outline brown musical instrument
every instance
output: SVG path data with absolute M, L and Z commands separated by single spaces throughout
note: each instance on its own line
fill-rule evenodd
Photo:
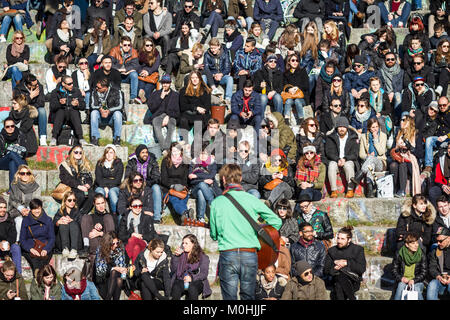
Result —
M 270 225 L 263 225 L 262 227 L 269 235 L 272 239 L 276 246 L 278 250 L 276 253 L 273 248 L 260 237 L 258 237 L 259 243 L 260 241 L 261 249 L 257 252 L 258 260 L 258 269 L 262 270 L 269 266 L 273 264 L 277 261 L 280 248 L 280 237 L 279 232 L 275 228 Z

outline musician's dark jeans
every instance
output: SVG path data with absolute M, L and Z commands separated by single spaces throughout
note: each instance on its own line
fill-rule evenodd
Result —
M 219 272 L 220 284 L 223 300 L 237 300 L 237 296 L 238 286 L 240 289 L 240 300 L 255 300 L 256 277 L 258 265 L 258 259 L 256 253 L 237 251 L 221 251 L 219 259 Z

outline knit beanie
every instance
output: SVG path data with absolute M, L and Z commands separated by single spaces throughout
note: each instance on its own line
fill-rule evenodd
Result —
M 307 261 L 301 260 L 302 261 L 297 261 L 295 264 L 295 268 L 297 272 L 297 276 L 298 274 L 299 276 L 305 272 L 306 270 L 311 269 L 312 269 L 312 267 Z

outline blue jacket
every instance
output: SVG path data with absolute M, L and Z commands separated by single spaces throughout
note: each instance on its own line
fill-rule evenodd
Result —
M 280 0 L 270 0 L 268 4 L 263 0 L 257 0 L 255 1 L 254 10 L 254 17 L 255 21 L 260 21 L 263 19 L 271 19 L 279 22 L 283 20 L 283 13 L 281 5 Z
M 366 71 L 360 75 L 359 75 L 354 71 L 352 69 L 352 71 L 345 74 L 344 77 L 344 87 L 347 91 L 351 92 L 352 89 L 359 91 L 364 88 L 369 88 L 370 82 L 370 78 L 376 76 L 375 72 L 371 71 Z
M 248 70 L 251 76 L 262 67 L 262 58 L 261 54 L 258 49 L 255 48 L 252 52 L 246 53 L 243 48 L 237 51 L 236 53 L 234 65 L 233 65 L 235 73 L 234 77 L 239 79 L 238 71 L 244 70 Z
M 242 112 L 243 106 L 243 90 L 241 89 L 232 95 L 231 104 L 231 108 L 232 114 L 234 114 L 238 116 Z M 253 113 L 255 115 L 259 115 L 263 116 L 263 109 L 261 105 L 261 94 L 254 91 L 251 94 L 249 102 L 249 108 Z
M 362 133 L 366 133 L 367 131 L 367 126 L 368 120 L 370 120 L 372 118 L 376 118 L 376 113 L 374 109 L 372 108 L 371 107 L 371 112 L 369 117 L 366 121 L 362 122 L 359 121 L 356 117 L 356 110 L 354 110 L 351 117 L 351 121 L 350 125 L 357 130 L 360 129 L 362 129 Z
M 81 295 L 81 300 L 101 300 L 97 289 L 94 283 L 90 281 L 87 281 L 87 285 L 85 290 Z M 61 300 L 73 300 L 73 298 L 68 294 L 66 292 L 63 285 L 62 289 Z
M 23 218 L 20 234 L 20 242 L 21 246 L 24 251 L 29 252 L 34 246 L 34 242 L 33 237 L 47 244 L 45 246 L 43 249 L 49 253 L 53 250 L 55 242 L 55 234 L 52 219 L 42 210 L 41 217 L 37 220 L 33 218 L 31 213 L 27 216 Z M 32 234 L 31 236 L 30 230 L 27 228 L 30 227 Z
M 217 73 L 221 73 L 224 75 L 229 75 L 231 71 L 231 65 L 228 52 L 226 49 L 221 48 L 221 50 L 217 56 L 213 56 L 209 49 L 204 55 L 204 71 L 209 72 L 213 75 Z

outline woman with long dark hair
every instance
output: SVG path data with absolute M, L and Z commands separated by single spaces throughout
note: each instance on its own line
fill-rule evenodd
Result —
M 287 56 L 286 61 L 286 68 L 284 74 L 284 86 L 289 85 L 289 87 L 285 90 L 294 95 L 300 90 L 303 92 L 303 98 L 296 98 L 294 99 L 290 98 L 285 100 L 284 116 L 289 117 L 293 105 L 295 105 L 295 110 L 292 110 L 294 114 L 297 124 L 303 120 L 304 114 L 303 107 L 309 104 L 309 80 L 308 75 L 305 69 L 300 66 L 300 62 L 299 58 L 297 54 L 292 54 Z
M 67 58 L 68 63 L 71 63 L 75 56 L 76 43 L 74 35 L 72 31 L 69 27 L 69 24 L 65 17 L 62 17 L 58 22 L 57 26 L 57 30 L 53 38 L 52 45 L 52 57 L 51 61 L 55 61 L 55 56 L 61 55 Z
M 62 286 L 57 277 L 55 269 L 49 264 L 47 264 L 39 270 L 35 279 L 33 279 L 30 288 L 30 300 L 61 300 L 61 296 Z
M 139 52 L 139 60 L 140 68 L 138 71 L 140 77 L 145 78 L 149 76 L 158 71 L 160 63 L 160 56 L 158 51 L 152 38 L 148 37 L 144 37 L 143 45 Z M 151 94 L 155 89 L 158 78 L 157 76 L 155 82 L 139 79 L 138 88 L 138 92 L 142 90 L 144 91 L 146 100 L 148 100 Z
M 210 259 L 204 252 L 201 247 L 196 236 L 192 234 L 188 234 L 183 238 L 181 247 L 177 248 L 171 261 L 171 271 L 173 274 L 171 280 L 171 296 L 173 300 L 180 300 L 181 296 L 186 295 L 186 300 L 198 300 L 198 297 L 201 293 L 203 298 L 207 297 L 212 293 L 209 285 L 208 276 Z
M 435 76 L 436 90 L 435 90 L 438 96 L 446 96 L 447 91 L 448 87 L 448 83 L 450 79 L 450 42 L 448 39 L 444 39 L 439 42 L 436 51 L 433 55 L 431 61 L 431 66 L 433 70 Z
M 95 68 L 95 66 L 99 66 L 104 55 L 108 55 L 112 47 L 109 31 L 105 20 L 99 17 L 94 19 L 93 28 L 88 29 L 88 31 L 84 37 L 83 42 L 83 47 L 86 49 L 85 56 L 88 60 L 90 71 L 93 72 Z

